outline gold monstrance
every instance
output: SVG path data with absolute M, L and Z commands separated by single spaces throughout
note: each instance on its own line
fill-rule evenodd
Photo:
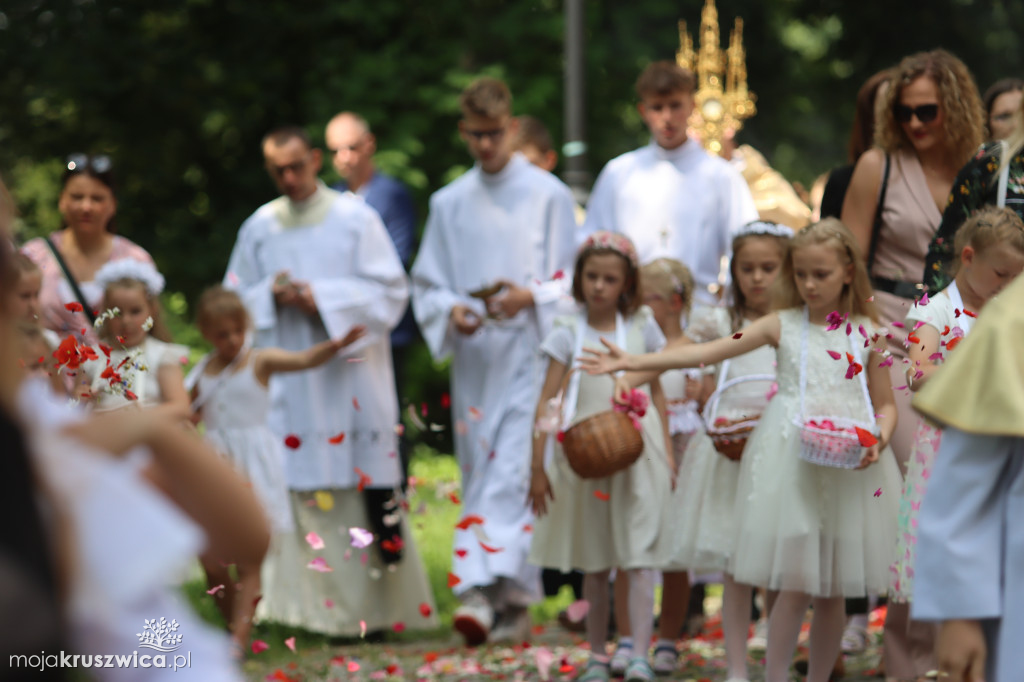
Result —
M 742 43 L 742 18 L 736 18 L 727 51 L 723 54 L 719 47 L 720 39 L 717 10 L 713 0 L 706 0 L 701 19 L 699 54 L 694 53 L 692 40 L 686 30 L 686 21 L 679 21 L 680 48 L 676 55 L 678 65 L 696 72 L 698 87 L 694 97 L 696 106 L 689 122 L 691 127 L 697 131 L 707 149 L 716 154 L 721 152 L 723 134 L 728 130 L 735 132 L 742 128 L 743 120 L 756 114 L 755 95 L 748 91 L 744 49 Z

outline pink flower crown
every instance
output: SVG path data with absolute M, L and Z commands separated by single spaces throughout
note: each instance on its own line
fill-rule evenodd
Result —
M 578 257 L 590 249 L 610 249 L 625 257 L 635 269 L 639 267 L 639 261 L 634 244 L 628 237 L 622 234 L 603 230 L 599 230 L 588 236 L 579 249 L 577 256 Z

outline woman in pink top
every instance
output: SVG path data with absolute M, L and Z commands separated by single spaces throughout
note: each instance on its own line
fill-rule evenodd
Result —
M 957 174 L 984 140 L 984 115 L 977 88 L 965 64 L 943 49 L 908 56 L 893 70 L 875 127 L 875 148 L 864 153 L 858 161 L 843 205 L 842 220 L 856 235 L 863 253 L 869 254 L 868 264 L 883 325 L 893 332 L 888 350 L 894 355 L 890 371 L 900 421 L 890 443 L 903 472 L 911 452 L 916 424 L 910 404 L 910 391 L 906 388 L 907 334 L 902 326 L 907 313 L 924 292 L 920 281 L 930 241 L 937 230 Z M 908 608 L 901 604 L 889 604 L 885 635 L 885 662 L 889 678 L 916 679 L 936 667 L 932 653 L 932 627 L 921 624 L 910 625 Z
M 114 219 L 117 206 L 110 158 L 102 155 L 71 154 L 68 158 L 58 205 L 62 218 L 63 228 L 45 238 L 35 238 L 23 246 L 22 251 L 39 266 L 43 274 L 43 283 L 40 298 L 41 324 L 62 336 L 71 333 L 93 345 L 99 341 L 88 315 L 73 304 L 82 304 L 49 245 L 59 252 L 90 309 L 95 310 L 102 297 L 102 292 L 92 281 L 96 272 L 106 263 L 127 258 L 152 263 L 152 258 L 145 249 L 114 233 Z

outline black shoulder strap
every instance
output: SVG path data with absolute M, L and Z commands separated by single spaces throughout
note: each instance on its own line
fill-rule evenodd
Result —
M 82 306 L 84 313 L 91 325 L 95 323 L 96 317 L 80 288 L 76 279 L 71 273 L 58 249 L 49 236 L 44 240 L 61 269 L 64 276 L 78 301 Z
M 872 228 L 871 239 L 869 245 L 869 252 L 867 255 L 867 268 L 869 275 L 872 272 L 879 234 L 882 226 L 882 218 L 885 202 L 888 181 L 890 173 L 890 157 L 886 153 L 883 174 L 880 191 Z

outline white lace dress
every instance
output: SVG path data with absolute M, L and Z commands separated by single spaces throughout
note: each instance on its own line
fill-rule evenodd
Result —
M 793 309 L 778 311 L 781 329 L 777 358 L 778 393 L 769 403 L 744 452 L 736 498 L 736 547 L 727 569 L 742 583 L 821 596 L 862 596 L 867 593 L 884 593 L 889 586 L 888 571 L 895 540 L 897 515 L 901 484 L 896 462 L 890 448 L 883 451 L 878 462 L 863 470 L 838 469 L 807 463 L 800 459 L 800 433 L 794 421 L 800 414 L 800 374 L 803 310 Z M 845 379 L 850 341 L 843 327 L 833 331 L 810 323 L 808 333 L 806 410 L 811 415 L 836 415 L 871 421 L 858 378 Z M 853 333 L 859 353 L 857 361 L 867 367 L 870 349 L 864 347 L 856 327 L 861 324 L 871 333 L 869 320 L 852 320 Z M 841 359 L 833 359 L 827 351 L 838 353 Z
M 671 559 L 672 566 L 700 573 L 712 573 L 725 570 L 734 548 L 736 534 L 735 501 L 741 463 L 729 459 L 717 451 L 706 431 L 700 430 L 691 439 L 683 458 L 670 514 L 676 520 Z M 717 411 L 718 416 L 730 419 L 738 419 L 759 414 L 766 408 L 773 381 L 759 380 L 735 385 L 724 393 Z M 730 361 L 724 368 L 727 375 L 719 377 L 719 382 L 743 376 L 775 373 L 775 348 L 765 346 Z M 728 310 L 720 308 L 711 310 L 715 333 L 701 335 L 702 341 L 733 334 Z
M 275 532 L 292 531 L 294 527 L 285 474 L 284 450 L 280 439 L 271 432 L 267 424 L 270 404 L 268 388 L 259 383 L 253 371 L 255 355 L 258 351 L 253 351 L 246 364 L 229 375 L 200 375 L 198 382 L 199 396 L 206 396 L 202 408 L 205 436 L 212 446 L 229 459 L 238 471 L 249 480 Z

